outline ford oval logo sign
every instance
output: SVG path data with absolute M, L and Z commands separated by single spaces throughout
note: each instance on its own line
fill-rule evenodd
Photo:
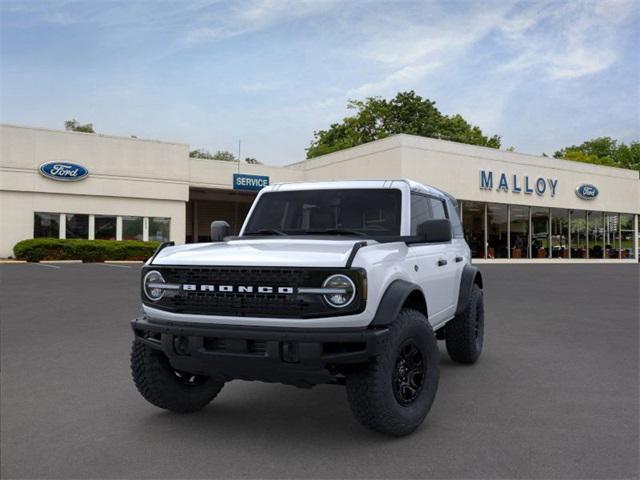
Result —
M 596 198 L 599 192 L 597 188 L 590 184 L 581 184 L 576 189 L 576 195 L 580 198 L 587 200 L 592 200 Z
M 85 167 L 71 162 L 61 161 L 52 161 L 42 164 L 39 168 L 40 173 L 44 176 L 54 180 L 63 181 L 78 181 L 83 179 L 88 176 L 89 172 Z

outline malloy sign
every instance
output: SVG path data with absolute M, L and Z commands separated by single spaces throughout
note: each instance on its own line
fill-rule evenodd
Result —
M 503 172 L 494 174 L 494 171 L 480 170 L 480 190 L 493 190 L 500 191 L 516 193 L 532 194 L 535 193 L 539 196 L 547 195 L 554 197 L 557 191 L 558 183 L 557 179 L 538 177 L 531 177 L 527 175 L 508 174 Z

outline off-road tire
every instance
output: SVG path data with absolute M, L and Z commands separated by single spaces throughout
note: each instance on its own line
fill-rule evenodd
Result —
M 359 422 L 369 428 L 382 433 L 397 436 L 410 434 L 421 425 L 432 406 L 438 386 L 439 374 L 439 354 L 435 335 L 426 317 L 421 313 L 412 309 L 403 309 L 392 324 L 381 353 L 367 365 L 358 366 L 347 372 L 346 379 L 346 389 L 351 410 Z M 421 388 L 415 399 L 410 404 L 402 405 L 395 391 L 394 378 L 402 348 L 406 347 L 407 342 L 415 345 L 421 353 L 425 370 Z
M 472 364 L 477 361 L 482 351 L 484 334 L 484 314 L 483 293 L 481 288 L 476 284 L 473 285 L 468 304 L 464 311 L 447 324 L 445 328 L 445 338 L 447 351 L 451 359 L 457 362 L 467 364 Z
M 134 341 L 132 346 L 131 359 L 131 368 L 133 380 L 140 394 L 150 403 L 160 408 L 179 413 L 188 413 L 200 410 L 213 400 L 223 387 L 224 382 L 215 380 L 210 377 L 196 376 L 186 377 L 186 373 L 175 371 L 164 354 L 138 341 Z M 187 381 L 193 377 L 193 384 L 188 384 Z

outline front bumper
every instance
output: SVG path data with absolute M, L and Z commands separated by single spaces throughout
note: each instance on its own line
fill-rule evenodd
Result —
M 242 327 L 222 325 L 208 326 L 193 326 L 172 322 L 160 322 L 142 317 L 131 321 L 136 340 L 163 352 L 168 358 L 173 368 L 191 373 L 232 379 L 255 380 L 291 384 L 299 386 L 310 386 L 315 384 L 339 382 L 346 366 L 366 362 L 379 354 L 388 332 L 387 328 L 334 329 L 330 330 L 310 329 Z

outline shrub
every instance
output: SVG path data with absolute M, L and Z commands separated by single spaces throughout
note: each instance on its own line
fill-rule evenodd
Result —
M 85 262 L 101 262 L 107 260 L 140 260 L 144 261 L 151 257 L 158 246 L 160 242 L 152 241 L 146 242 L 129 240 L 123 241 L 45 238 L 38 238 L 20 241 L 13 248 L 15 258 L 32 262 L 43 260 L 81 260 Z

